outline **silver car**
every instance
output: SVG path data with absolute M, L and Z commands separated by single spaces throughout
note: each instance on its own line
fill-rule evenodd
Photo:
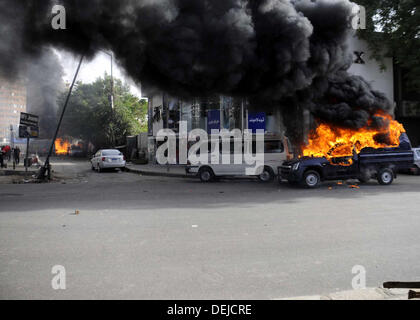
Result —
M 91 161 L 92 170 L 96 170 L 100 172 L 105 169 L 113 169 L 118 168 L 122 169 L 125 168 L 126 164 L 125 158 L 122 153 L 118 150 L 114 149 L 103 149 L 98 151 L 93 157 Z

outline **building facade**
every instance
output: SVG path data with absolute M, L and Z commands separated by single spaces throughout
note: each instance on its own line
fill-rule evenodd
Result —
M 11 142 L 11 127 L 12 127 L 16 137 L 17 136 L 20 119 L 20 112 L 26 112 L 27 98 L 27 91 L 25 83 L 22 81 L 16 81 L 12 82 L 0 77 L 0 143 L 5 144 Z
M 246 99 L 227 97 L 218 95 L 208 98 L 196 98 L 186 102 L 163 93 L 157 93 L 149 95 L 149 121 L 148 144 L 149 161 L 153 161 L 157 146 L 156 135 L 160 129 L 169 128 L 177 133 L 179 121 L 188 121 L 188 131 L 199 128 L 208 132 L 212 129 L 249 129 L 262 128 L 270 135 L 282 138 L 285 132 L 284 121 L 278 108 L 256 105 Z M 375 90 L 383 92 L 394 105 L 398 116 L 398 111 L 404 104 L 395 92 L 396 83 L 395 70 L 392 58 L 385 58 L 384 63 L 386 68 L 382 70 L 377 61 L 371 59 L 368 44 L 354 36 L 349 42 L 350 49 L 354 56 L 354 62 L 348 71 L 351 74 L 361 76 L 369 82 Z M 302 121 L 305 122 L 303 136 L 307 136 L 311 119 L 309 111 L 302 110 Z M 410 138 L 415 139 L 415 132 L 409 133 Z

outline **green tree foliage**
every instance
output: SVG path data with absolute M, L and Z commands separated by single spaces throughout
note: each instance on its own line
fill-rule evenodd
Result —
M 420 90 L 420 4 L 419 0 L 356 0 L 354 1 L 366 8 L 366 29 L 358 32 L 359 37 L 367 41 L 373 53 L 373 57 L 380 62 L 383 68 L 383 58 L 386 56 L 394 57 L 396 63 L 402 67 L 405 71 L 406 77 L 405 82 L 409 90 L 415 92 Z
M 91 84 L 77 83 L 73 90 L 63 121 L 60 131 L 60 136 L 70 136 L 75 138 L 79 138 L 94 145 L 97 149 L 109 147 L 125 143 L 125 136 L 134 135 L 147 131 L 147 100 L 140 99 L 130 93 L 129 86 L 118 79 L 114 79 L 114 111 L 111 107 L 111 77 L 105 74 L 103 78 L 99 78 Z M 58 102 L 60 106 L 63 106 L 67 92 L 63 92 L 60 96 Z

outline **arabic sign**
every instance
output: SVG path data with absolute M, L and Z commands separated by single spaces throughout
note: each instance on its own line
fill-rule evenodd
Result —
M 266 129 L 266 116 L 265 112 L 250 112 L 248 115 L 248 129 L 252 130 L 252 133 L 256 133 L 256 130 L 260 129 L 265 131 Z
M 208 110 L 207 115 L 207 129 L 208 133 L 211 133 L 212 130 L 220 130 L 220 110 L 216 109 L 214 110 Z

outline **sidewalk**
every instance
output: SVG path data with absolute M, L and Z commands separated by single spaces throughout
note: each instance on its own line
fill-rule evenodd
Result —
M 186 165 L 168 165 L 148 164 L 142 165 L 127 163 L 126 167 L 126 171 L 143 175 L 152 176 L 180 177 L 184 178 L 190 176 L 186 174 L 185 169 Z
M 12 162 L 8 162 L 7 164 L 7 168 L 0 168 L 0 176 L 11 176 L 9 175 L 24 176 L 25 174 L 25 168 L 22 162 L 16 166 L 14 170 Z M 30 166 L 32 167 L 28 167 L 28 176 L 32 175 L 33 174 L 38 171 L 39 167 L 35 166 Z

